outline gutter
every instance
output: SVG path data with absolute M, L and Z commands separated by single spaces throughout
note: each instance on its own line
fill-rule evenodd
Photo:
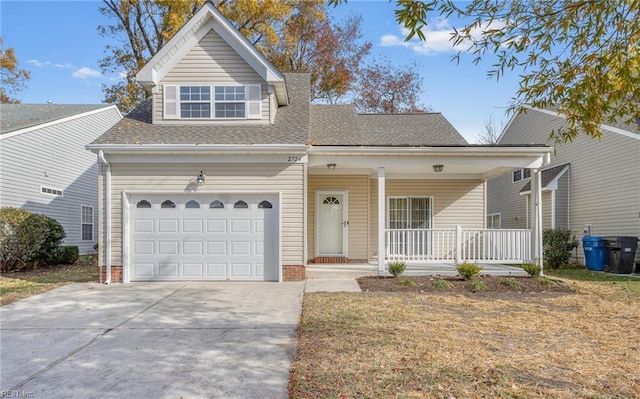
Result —
M 129 152 L 136 153 L 146 152 L 169 153 L 179 153 L 183 152 L 188 153 L 195 153 L 199 152 L 209 154 L 214 153 L 218 153 L 222 154 L 227 153 L 248 153 L 253 154 L 260 153 L 264 154 L 275 153 L 273 154 L 296 152 L 307 152 L 307 144 L 260 144 L 240 145 L 202 144 L 90 144 L 85 146 L 86 149 L 92 151 L 106 151 L 110 153 L 125 153 Z
M 111 210 L 111 172 L 110 165 L 105 158 L 103 150 L 99 150 L 98 155 L 98 162 L 105 167 L 106 191 L 103 196 L 104 196 L 106 216 L 105 226 L 106 234 L 106 250 L 105 254 L 106 276 L 104 284 L 111 284 Z

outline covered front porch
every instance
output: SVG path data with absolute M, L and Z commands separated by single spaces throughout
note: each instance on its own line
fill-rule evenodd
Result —
M 308 224 L 305 255 L 311 271 L 323 263 L 334 263 L 330 267 L 337 271 L 336 264 L 355 262 L 363 266 L 366 273 L 373 264 L 378 275 L 386 275 L 388 262 L 401 261 L 408 263 L 408 273 L 455 274 L 455 265 L 465 261 L 484 265 L 485 271 L 510 275 L 523 272 L 503 265 L 530 262 L 542 263 L 541 227 L 540 168 L 547 163 L 551 149 L 543 146 L 519 147 L 484 146 L 382 148 L 322 147 L 310 148 L 307 171 L 309 177 L 307 190 Z M 486 229 L 486 181 L 490 178 L 522 168 L 531 169 L 535 206 L 531 207 L 532 228 L 520 230 Z

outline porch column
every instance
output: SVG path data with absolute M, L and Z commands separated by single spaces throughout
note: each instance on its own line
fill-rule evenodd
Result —
M 544 275 L 542 268 L 543 268 L 543 245 L 542 238 L 543 234 L 542 221 L 541 171 L 538 169 L 533 169 L 531 175 L 531 219 L 530 217 L 531 223 L 532 254 L 533 260 L 541 267 L 541 276 Z
M 385 237 L 386 205 L 386 194 L 385 171 L 385 167 L 379 167 L 378 170 L 378 274 L 381 275 L 385 274 L 385 264 L 386 258 Z

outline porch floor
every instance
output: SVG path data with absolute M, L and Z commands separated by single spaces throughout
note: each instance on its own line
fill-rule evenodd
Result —
M 366 276 L 378 275 L 377 264 L 368 263 L 366 264 L 310 264 L 306 266 L 306 273 L 307 279 L 315 279 L 319 278 L 330 279 L 357 278 L 357 277 Z M 454 263 L 438 263 L 430 264 L 408 264 L 404 275 L 409 276 L 422 276 L 426 275 L 439 276 L 455 276 L 458 274 Z M 485 275 L 498 276 L 503 276 L 526 277 L 527 273 L 520 268 L 501 264 L 488 264 L 478 263 L 483 268 L 481 273 Z

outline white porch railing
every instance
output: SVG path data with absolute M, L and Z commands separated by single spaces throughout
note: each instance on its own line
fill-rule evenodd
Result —
M 386 258 L 391 261 L 398 260 L 409 262 L 454 262 L 458 263 L 466 261 L 471 262 L 496 263 L 519 263 L 531 261 L 531 230 L 499 229 L 464 229 L 459 225 L 454 229 L 445 230 L 427 229 L 386 229 Z

